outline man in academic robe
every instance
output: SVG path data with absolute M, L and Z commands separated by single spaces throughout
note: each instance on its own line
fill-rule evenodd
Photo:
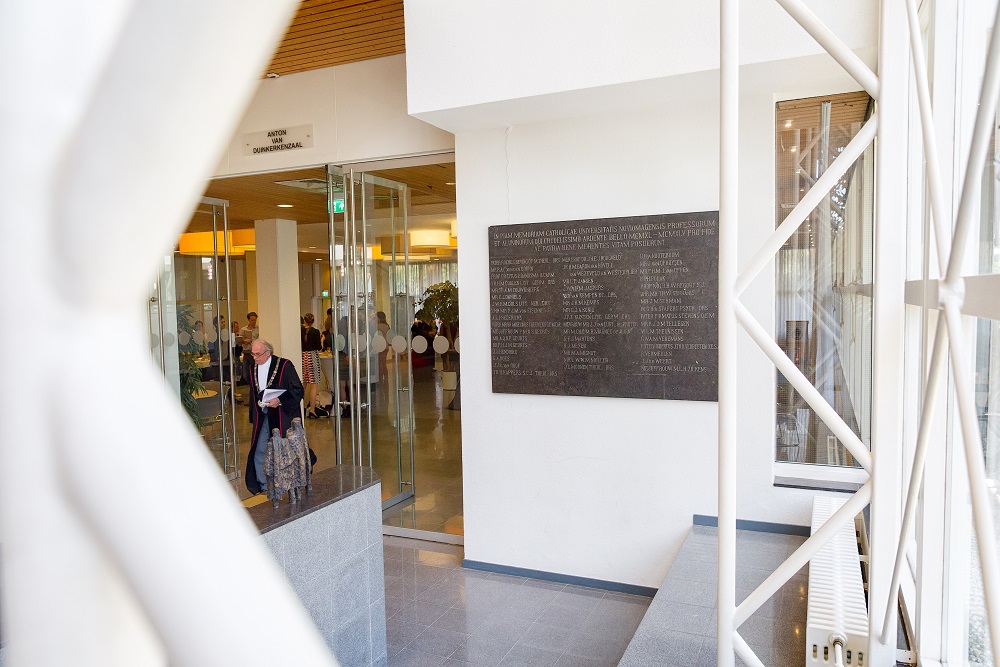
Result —
M 248 490 L 255 494 L 264 492 L 266 484 L 264 461 L 267 444 L 274 428 L 278 428 L 283 438 L 295 417 L 301 418 L 301 402 L 303 395 L 303 388 L 293 363 L 289 360 L 273 355 L 273 346 L 264 339 L 259 338 L 252 343 L 251 352 L 255 365 L 250 380 L 249 416 L 254 429 L 246 466 L 245 483 Z M 262 400 L 266 389 L 285 390 L 281 394 L 266 401 Z

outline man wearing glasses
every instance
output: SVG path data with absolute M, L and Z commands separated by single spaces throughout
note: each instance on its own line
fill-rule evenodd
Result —
M 301 418 L 301 400 L 303 396 L 303 387 L 292 362 L 274 355 L 272 345 L 264 339 L 258 338 L 252 342 L 251 355 L 255 363 L 250 379 L 249 417 L 254 429 L 246 466 L 245 483 L 250 493 L 257 494 L 265 491 L 266 479 L 264 471 L 264 461 L 268 441 L 275 427 L 284 437 L 294 418 Z M 277 393 L 269 390 L 281 390 L 280 394 L 272 397 L 264 395 Z

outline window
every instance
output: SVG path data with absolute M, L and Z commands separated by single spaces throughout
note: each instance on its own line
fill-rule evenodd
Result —
M 871 305 L 874 148 L 870 145 L 779 251 L 776 258 L 775 334 L 778 344 L 864 443 L 870 446 L 872 316 Z M 871 99 L 865 92 L 778 102 L 776 106 L 776 226 L 781 224 L 857 133 L 874 108 Z M 843 466 L 857 465 L 849 453 L 783 375 L 777 371 L 775 447 L 777 461 Z

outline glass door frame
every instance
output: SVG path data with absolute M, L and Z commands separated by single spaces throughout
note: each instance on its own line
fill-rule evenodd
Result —
M 343 344 L 348 348 L 351 389 L 349 399 L 352 462 L 364 464 L 364 437 L 367 432 L 368 465 L 374 469 L 371 383 L 372 365 L 368 345 L 372 337 L 370 327 L 374 285 L 369 269 L 368 242 L 369 220 L 367 206 L 376 186 L 388 188 L 391 192 L 390 219 L 392 234 L 389 287 L 391 300 L 396 298 L 395 289 L 398 282 L 397 211 L 402 211 L 403 264 L 404 292 L 409 295 L 409 260 L 407 215 L 409 192 L 406 185 L 375 176 L 369 173 L 327 164 L 328 222 L 331 302 L 336 320 L 334 327 L 338 329 L 342 299 L 348 300 L 348 334 Z M 407 363 L 405 378 L 401 378 L 398 360 L 394 363 L 395 421 L 398 487 L 395 494 L 383 501 L 383 510 L 413 498 L 415 474 L 413 419 L 413 372 L 410 354 L 411 334 L 409 323 L 405 323 Z M 339 356 L 341 343 L 339 333 L 335 336 L 332 383 L 336 406 L 341 406 Z M 338 414 L 335 428 L 337 463 L 342 465 L 344 438 Z M 344 192 L 344 218 L 340 229 L 336 220 L 335 189 Z M 341 243 L 344 275 L 339 286 L 337 261 L 338 229 L 342 230 Z M 404 444 L 409 456 L 408 479 L 404 479 Z M 359 300 L 359 277 L 363 288 L 363 311 Z M 362 390 L 361 373 L 363 364 L 367 377 Z M 404 404 L 407 414 L 404 419 L 401 408 Z M 365 322 L 363 334 L 361 324 L 362 313 Z M 406 386 L 400 386 L 400 379 L 406 379 Z M 367 355 L 362 365 L 362 353 Z M 364 349 L 360 345 L 364 335 Z

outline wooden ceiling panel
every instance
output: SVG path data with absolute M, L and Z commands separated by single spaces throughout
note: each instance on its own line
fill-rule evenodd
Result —
M 283 75 L 369 59 L 405 53 L 403 0 L 303 0 L 295 16 L 265 73 Z

